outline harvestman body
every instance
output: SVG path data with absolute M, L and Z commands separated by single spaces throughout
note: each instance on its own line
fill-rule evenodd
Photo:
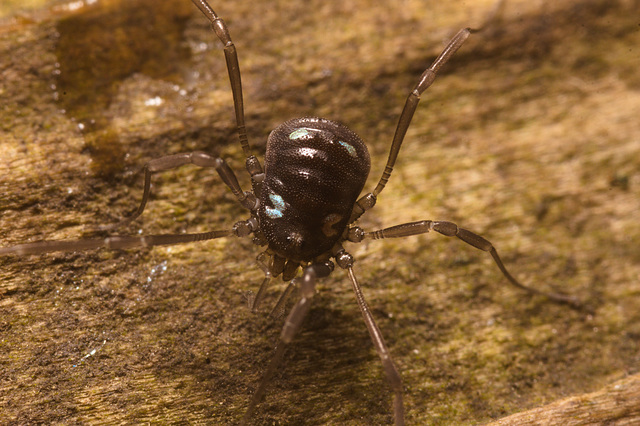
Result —
M 533 293 L 542 294 L 557 302 L 579 305 L 577 298 L 553 293 L 545 293 L 522 285 L 509 274 L 491 243 L 482 237 L 450 222 L 427 220 L 402 224 L 368 233 L 354 224 L 366 211 L 372 208 L 390 176 L 403 140 L 421 95 L 433 82 L 438 71 L 465 42 L 472 30 L 463 28 L 453 38 L 434 62 L 422 75 L 408 97 L 398 123 L 385 169 L 375 189 L 359 198 L 370 169 L 370 161 L 367 149 L 360 137 L 340 123 L 322 118 L 296 118 L 283 123 L 270 133 L 267 144 L 264 171 L 257 157 L 251 154 L 245 127 L 241 81 L 237 53 L 225 23 L 218 17 L 205 0 L 191 0 L 210 21 L 214 31 L 223 44 L 233 96 L 238 134 L 246 160 L 246 168 L 251 177 L 252 191 L 242 191 L 234 173 L 223 159 L 213 157 L 201 151 L 167 156 L 150 161 L 144 166 L 145 178 L 143 198 L 138 208 L 130 217 L 115 225 L 102 229 L 111 229 L 129 222 L 142 214 L 149 198 L 151 174 L 188 164 L 215 169 L 243 207 L 249 211 L 250 218 L 235 223 L 231 229 L 192 234 L 168 234 L 141 236 L 112 236 L 107 238 L 64 241 L 44 241 L 0 248 L 0 255 L 31 255 L 57 251 L 78 251 L 98 248 L 121 249 L 185 243 L 230 236 L 244 237 L 252 236 L 255 244 L 267 247 L 256 259 L 266 274 L 257 295 L 251 300 L 252 310 L 257 309 L 272 278 L 280 276 L 289 283 L 273 311 L 282 310 L 287 297 L 295 288 L 299 288 L 300 297 L 287 316 L 273 358 L 251 400 L 242 422 L 247 424 L 265 392 L 266 387 L 282 360 L 285 348 L 293 339 L 310 308 L 317 279 L 328 276 L 334 270 L 334 263 L 347 272 L 367 328 L 394 394 L 394 420 L 396 425 L 404 425 L 403 392 L 401 378 L 379 329 L 368 307 L 353 270 L 354 259 L 343 247 L 342 242 L 358 243 L 365 239 L 404 237 L 435 231 L 449 237 L 456 237 L 476 248 L 490 253 L 500 270 L 512 285 Z M 301 268 L 303 274 L 296 278 Z

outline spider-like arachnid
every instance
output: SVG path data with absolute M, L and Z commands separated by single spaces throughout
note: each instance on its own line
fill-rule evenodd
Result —
M 239 184 L 235 174 L 223 159 L 214 157 L 202 152 L 192 152 L 167 156 L 150 161 L 144 167 L 145 180 L 142 200 L 135 213 L 108 230 L 127 223 L 142 215 L 150 195 L 151 177 L 155 173 L 190 164 L 200 167 L 214 169 L 248 212 L 250 218 L 236 222 L 230 229 L 193 234 L 178 234 L 135 236 L 116 235 L 106 238 L 64 241 L 44 241 L 0 248 L 0 255 L 34 255 L 57 251 L 76 251 L 100 248 L 119 249 L 186 243 L 224 237 L 252 237 L 255 244 L 265 248 L 258 256 L 258 263 L 266 275 L 251 304 L 252 310 L 257 310 L 271 281 L 278 277 L 289 283 L 273 310 L 279 312 L 293 291 L 298 287 L 300 296 L 286 318 L 275 352 L 247 409 L 243 422 L 248 422 L 282 360 L 285 349 L 295 336 L 310 308 L 317 279 L 329 276 L 336 264 L 347 272 L 366 325 L 394 395 L 393 409 L 395 424 L 404 424 L 402 380 L 378 327 L 368 307 L 353 269 L 354 259 L 343 247 L 344 242 L 359 243 L 366 239 L 376 239 L 404 237 L 435 231 L 446 236 L 458 238 L 476 248 L 488 252 L 511 284 L 530 292 L 543 294 L 556 301 L 576 305 L 578 301 L 573 297 L 540 291 L 520 284 L 506 269 L 492 244 L 484 238 L 451 222 L 426 220 L 402 224 L 376 231 L 366 231 L 354 224 L 367 211 L 371 209 L 390 178 L 398 154 L 421 95 L 433 82 L 437 73 L 464 43 L 472 31 L 464 28 L 457 33 L 434 62 L 421 76 L 408 97 L 398 123 L 384 171 L 375 188 L 361 196 L 370 168 L 369 152 L 361 138 L 339 122 L 317 117 L 294 118 L 285 122 L 272 131 L 268 139 L 264 165 L 251 153 L 245 126 L 241 78 L 236 50 L 226 26 L 205 0 L 192 1 L 211 22 L 214 31 L 223 44 L 233 95 L 239 139 L 246 158 L 246 168 L 251 178 L 252 191 L 244 191 Z

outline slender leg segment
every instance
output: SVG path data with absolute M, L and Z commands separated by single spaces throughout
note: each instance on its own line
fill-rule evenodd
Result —
M 555 293 L 544 292 L 537 289 L 526 286 L 517 281 L 507 270 L 492 243 L 483 237 L 463 228 L 458 227 L 455 223 L 444 221 L 437 221 L 425 220 L 423 221 L 411 222 L 371 232 L 365 232 L 361 229 L 357 227 L 351 228 L 349 238 L 352 242 L 358 242 L 365 238 L 376 239 L 406 237 L 426 233 L 432 230 L 449 237 L 456 237 L 470 245 L 485 252 L 489 252 L 500 270 L 512 285 L 531 293 L 543 295 L 554 301 L 571 305 L 575 307 L 582 307 L 581 303 L 575 296 L 571 296 Z
M 32 255 L 56 252 L 70 252 L 83 251 L 101 248 L 114 249 L 127 249 L 139 247 L 149 247 L 161 245 L 167 245 L 180 244 L 206 240 L 229 236 L 233 235 L 233 230 L 223 230 L 200 233 L 186 234 L 162 234 L 142 236 L 113 236 L 105 238 L 59 241 L 42 241 L 0 248 L 0 255 Z
M 298 331 L 311 306 L 311 302 L 315 292 L 315 286 L 317 278 L 322 278 L 328 276 L 331 272 L 333 268 L 330 263 L 318 263 L 307 266 L 304 270 L 302 277 L 293 280 L 300 286 L 300 298 L 290 312 L 286 319 L 277 344 L 274 355 L 262 378 L 260 383 L 250 402 L 249 406 L 240 424 L 245 425 L 250 423 L 254 411 L 263 396 L 267 386 L 271 380 L 272 377 L 279 367 L 282 361 L 286 347 L 291 342 Z
M 277 302 L 269 314 L 269 317 L 276 318 L 280 318 L 284 317 L 285 311 L 285 305 L 291 294 L 295 288 L 293 281 L 290 281 L 285 289 L 281 294 Z
M 402 379 L 394 363 L 380 330 L 377 325 L 364 298 L 362 291 L 353 271 L 352 266 L 348 266 L 347 271 L 353 287 L 358 305 L 361 311 L 372 341 L 379 356 L 382 362 L 385 374 L 394 393 L 394 424 L 397 426 L 404 425 L 404 415 L 403 398 Z
M 272 272 L 273 266 L 273 258 L 266 253 L 268 252 L 262 252 L 256 259 L 256 263 L 265 275 L 264 279 L 259 288 L 258 292 L 254 295 L 250 293 L 248 303 L 249 301 L 249 307 L 253 313 L 257 312 L 273 276 Z
M 237 127 L 238 136 L 244 153 L 246 158 L 246 169 L 251 174 L 253 189 L 254 193 L 259 194 L 264 175 L 262 167 L 258 159 L 252 153 L 249 145 L 245 123 L 241 77 L 238 59 L 238 54 L 227 27 L 223 20 L 216 14 L 206 0 L 191 0 L 211 23 L 213 30 L 224 46 L 224 51 L 228 73 L 232 90 Z
M 228 29 L 225 23 L 213 10 L 206 0 L 191 0 L 211 23 L 213 30 L 224 46 L 224 51 L 228 73 L 232 90 L 238 133 L 240 141 L 243 151 L 248 158 L 251 154 L 245 125 L 244 114 L 242 85 L 241 82 L 241 76 L 236 48 L 232 40 Z
M 439 70 L 448 62 L 471 34 L 470 28 L 463 28 L 451 40 L 429 68 L 424 71 L 415 87 L 409 95 L 407 99 L 399 120 L 394 136 L 386 165 L 382 175 L 378 183 L 373 192 L 365 194 L 357 202 L 351 216 L 350 223 L 355 222 L 365 211 L 370 209 L 375 203 L 377 197 L 384 188 L 390 177 L 405 136 L 420 99 L 421 94 L 433 83 Z
M 162 245 L 170 245 L 190 243 L 231 236 L 246 237 L 255 231 L 257 227 L 257 222 L 253 217 L 245 221 L 237 221 L 231 229 L 185 234 L 160 234 L 141 236 L 117 235 L 101 238 L 73 240 L 41 241 L 8 247 L 0 247 L 0 255 L 34 255 L 55 252 L 72 252 L 92 250 L 100 248 L 113 249 L 127 249 L 141 247 L 150 247 Z
M 238 200 L 241 205 L 249 210 L 254 211 L 257 207 L 256 197 L 250 192 L 244 192 L 240 186 L 236 176 L 233 171 L 223 159 L 219 158 L 213 157 L 203 152 L 195 151 L 196 152 L 183 153 L 161 157 L 150 161 L 143 166 L 144 176 L 144 187 L 142 200 L 138 208 L 129 216 L 115 224 L 99 227 L 104 231 L 114 229 L 128 224 L 137 218 L 143 213 L 150 196 L 151 176 L 155 173 L 165 171 L 189 164 L 204 168 L 215 168 L 222 180 L 231 190 Z

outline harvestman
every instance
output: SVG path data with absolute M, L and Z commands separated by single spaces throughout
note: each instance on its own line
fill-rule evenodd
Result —
M 236 49 L 225 24 L 204 0 L 191 0 L 211 22 L 213 30 L 223 45 L 233 96 L 238 135 L 246 160 L 246 168 L 251 178 L 252 191 L 243 191 L 234 173 L 223 159 L 213 157 L 203 152 L 194 152 L 165 156 L 150 161 L 144 165 L 144 191 L 140 205 L 133 214 L 119 223 L 102 229 L 112 229 L 130 222 L 142 214 L 150 195 L 151 175 L 188 164 L 215 170 L 250 215 L 249 219 L 236 222 L 231 229 L 189 234 L 164 234 L 141 236 L 114 235 L 107 238 L 60 241 L 43 241 L 0 248 L 0 255 L 32 255 L 58 251 L 77 251 L 101 248 L 122 249 L 186 243 L 230 236 L 243 237 L 252 236 L 255 244 L 267 248 L 257 256 L 258 265 L 264 270 L 265 277 L 255 297 L 251 299 L 252 310 L 257 310 L 272 279 L 280 276 L 289 283 L 272 312 L 283 309 L 287 297 L 295 288 L 299 288 L 299 298 L 287 316 L 272 358 L 242 420 L 243 424 L 248 422 L 282 360 L 285 349 L 294 337 L 310 308 L 318 278 L 326 277 L 334 270 L 334 263 L 347 272 L 367 328 L 394 394 L 393 411 L 396 426 L 404 424 L 403 394 L 401 378 L 379 329 L 374 320 L 353 270 L 354 258 L 343 247 L 342 242 L 358 243 L 366 239 L 406 237 L 434 231 L 449 237 L 455 237 L 476 248 L 490 253 L 498 267 L 512 285 L 532 293 L 541 294 L 557 302 L 579 306 L 577 298 L 555 293 L 547 293 L 522 285 L 506 269 L 492 244 L 486 239 L 451 222 L 426 220 L 402 224 L 369 233 L 354 224 L 364 213 L 372 208 L 389 179 L 404 138 L 421 95 L 433 82 L 437 73 L 462 45 L 472 32 L 469 28 L 462 29 L 451 40 L 429 68 L 425 70 L 407 99 L 396 129 L 385 168 L 375 189 L 360 197 L 370 169 L 369 154 L 363 141 L 345 126 L 334 121 L 314 117 L 296 118 L 283 123 L 270 133 L 267 143 L 264 171 L 258 158 L 251 153 L 245 127 L 241 77 Z

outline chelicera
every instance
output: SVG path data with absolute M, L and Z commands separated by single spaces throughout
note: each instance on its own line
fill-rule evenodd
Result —
M 273 375 L 281 364 L 286 346 L 293 340 L 311 306 L 317 280 L 331 274 L 335 265 L 346 270 L 373 344 L 382 362 L 384 372 L 394 394 L 393 408 L 395 425 L 404 425 L 403 390 L 401 377 L 365 299 L 353 269 L 355 259 L 343 247 L 344 242 L 359 243 L 366 239 L 407 237 L 434 231 L 449 237 L 456 237 L 475 248 L 488 252 L 504 275 L 511 284 L 529 292 L 542 294 L 557 302 L 579 305 L 574 297 L 553 293 L 547 293 L 522 285 L 506 269 L 492 244 L 484 238 L 451 222 L 427 220 L 405 223 L 375 231 L 366 231 L 354 223 L 373 206 L 389 179 L 409 125 L 422 93 L 432 84 L 438 72 L 463 44 L 472 32 L 469 28 L 462 29 L 451 40 L 429 68 L 425 70 L 408 96 L 397 126 L 385 168 L 375 188 L 361 196 L 370 170 L 370 158 L 366 146 L 360 137 L 339 122 L 317 117 L 294 118 L 278 126 L 268 137 L 264 170 L 257 157 L 251 153 L 245 125 L 241 77 L 236 49 L 226 26 L 205 0 L 191 0 L 211 23 L 215 33 L 223 45 L 233 96 L 238 136 L 246 159 L 246 168 L 251 178 L 251 191 L 243 191 L 235 174 L 223 159 L 213 157 L 203 152 L 192 152 L 161 157 L 150 161 L 144 166 L 144 191 L 140 205 L 132 215 L 119 223 L 103 229 L 113 229 L 133 220 L 142 214 L 150 195 L 152 174 L 190 164 L 205 168 L 214 168 L 242 206 L 249 212 L 249 218 L 235 223 L 230 229 L 192 234 L 164 234 L 141 236 L 116 235 L 104 238 L 62 241 L 43 241 L 0 248 L 0 255 L 34 255 L 58 251 L 76 251 L 100 248 L 121 249 L 186 243 L 224 237 L 252 237 L 255 244 L 265 248 L 256 259 L 266 275 L 256 295 L 250 299 L 251 310 L 256 311 L 264 297 L 265 291 L 274 278 L 281 277 L 288 285 L 272 311 L 279 312 L 294 289 L 299 289 L 299 298 L 286 317 L 273 357 L 249 403 L 242 423 L 249 422 Z

